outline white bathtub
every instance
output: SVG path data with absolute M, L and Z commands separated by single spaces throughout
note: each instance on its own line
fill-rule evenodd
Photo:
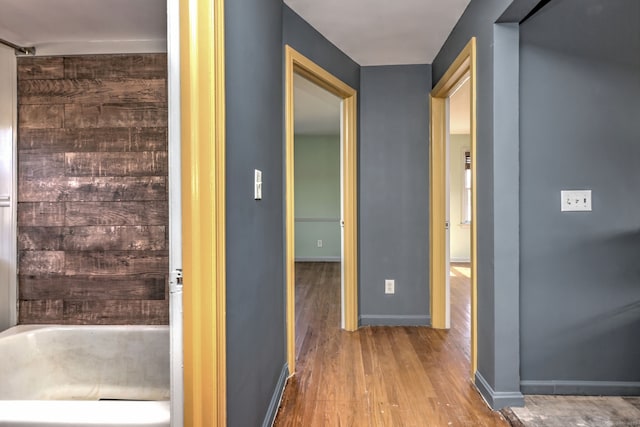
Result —
M 167 326 L 44 326 L 22 325 L 0 333 L 0 426 L 31 427 L 89 426 L 96 427 L 166 427 L 170 425 L 169 404 L 169 330 Z

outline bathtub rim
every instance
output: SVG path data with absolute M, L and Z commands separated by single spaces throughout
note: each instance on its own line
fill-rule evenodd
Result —
M 76 400 L 0 400 L 0 426 L 34 426 L 51 427 L 72 426 L 125 427 L 169 427 L 171 418 L 169 400 L 147 401 L 123 400 L 100 400 L 96 401 Z
M 152 331 L 169 330 L 170 326 L 168 325 L 79 325 L 57 324 L 19 324 L 0 332 L 0 339 L 24 333 L 35 332 L 44 332 L 48 331 L 81 330 L 81 329 L 88 330 L 111 330 L 128 330 L 143 331 L 147 330 Z

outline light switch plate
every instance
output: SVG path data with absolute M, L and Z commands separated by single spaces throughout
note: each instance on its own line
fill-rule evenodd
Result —
M 385 282 L 385 294 L 394 294 L 395 292 L 395 280 L 390 279 L 386 279 Z
M 259 170 L 255 169 L 254 174 L 254 199 L 257 200 L 261 200 L 262 198 L 262 172 Z
M 592 194 L 591 190 L 561 190 L 561 212 L 574 211 L 592 211 Z

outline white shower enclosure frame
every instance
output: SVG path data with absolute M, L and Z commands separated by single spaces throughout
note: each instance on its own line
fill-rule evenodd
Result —
M 180 71 L 180 5 L 179 0 L 167 0 L 167 14 L 168 106 L 169 211 L 169 237 L 170 303 L 171 399 L 171 427 L 182 427 L 184 422 L 183 340 L 182 262 L 182 215 L 181 192 L 181 124 Z
M 17 83 L 16 58 L 14 49 L 0 45 L 0 331 L 7 329 L 17 323 L 17 168 Z

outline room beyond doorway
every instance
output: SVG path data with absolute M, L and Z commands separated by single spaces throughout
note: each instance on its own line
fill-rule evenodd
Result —
M 340 171 L 341 157 L 340 151 L 341 99 L 296 73 L 294 77 L 294 136 L 295 240 L 295 262 L 341 262 L 341 175 Z

